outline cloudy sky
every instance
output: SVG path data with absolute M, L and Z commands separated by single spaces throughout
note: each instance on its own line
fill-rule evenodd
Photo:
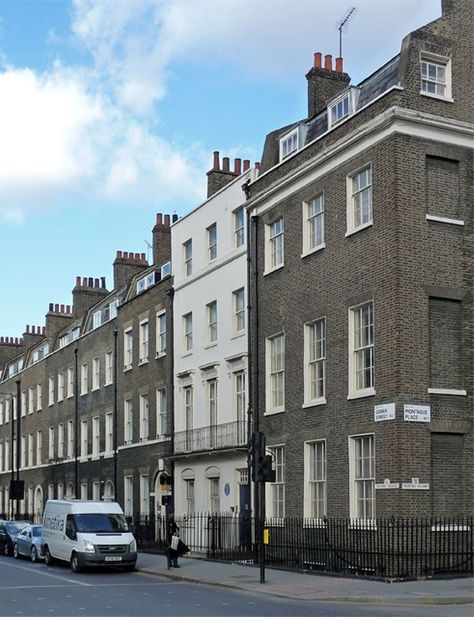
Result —
M 0 336 L 22 336 L 26 324 L 43 325 L 49 302 L 69 304 L 76 276 L 106 276 L 109 289 L 112 285 L 111 266 L 116 250 L 146 252 L 156 212 L 183 214 L 204 200 L 206 172 L 211 166 L 213 149 L 226 156 L 259 160 L 266 132 L 306 116 L 306 74 L 315 51 L 338 55 L 338 23 L 353 5 L 357 7 L 344 36 L 344 62 L 355 84 L 397 53 L 404 34 L 440 16 L 440 0 L 0 0 Z

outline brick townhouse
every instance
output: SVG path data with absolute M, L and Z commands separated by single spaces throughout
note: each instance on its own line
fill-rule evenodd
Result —
M 473 247 L 473 4 L 471 0 L 442 0 L 442 17 L 405 36 L 398 54 L 357 85 L 352 85 L 341 60 L 316 53 L 308 74 L 308 117 L 270 133 L 265 141 L 259 177 L 248 187 L 251 237 L 249 241 L 256 273 L 252 278 L 250 296 L 252 311 L 252 404 L 276 470 L 276 482 L 266 486 L 266 512 L 268 516 L 347 517 L 362 519 L 396 516 L 453 516 L 470 514 L 473 507 Z
M 165 469 L 164 457 L 170 454 L 172 415 L 168 413 L 171 394 L 172 297 L 170 216 L 158 214 L 153 231 L 153 264 L 149 265 L 144 254 L 118 251 L 113 265 L 114 273 L 113 290 L 108 292 L 103 278 L 76 277 L 72 306 L 51 303 L 43 326 L 27 326 L 22 339 L 0 338 L 0 511 L 6 516 L 12 514 L 9 491 L 11 479 L 18 477 L 24 481 L 25 495 L 19 506 L 19 511 L 40 518 L 46 498 L 77 497 L 85 499 L 117 498 L 128 515 L 161 513 L 160 475 Z M 18 391 L 20 399 L 19 423 L 17 419 Z M 17 441 L 19 448 L 17 465 Z

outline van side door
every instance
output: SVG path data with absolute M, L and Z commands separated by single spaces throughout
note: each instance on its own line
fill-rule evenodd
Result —
M 62 552 L 61 558 L 69 562 L 72 554 L 73 550 L 77 549 L 78 544 L 77 537 L 77 533 L 76 528 L 74 522 L 74 518 L 72 514 L 68 514 L 66 517 L 65 527 L 61 554 Z

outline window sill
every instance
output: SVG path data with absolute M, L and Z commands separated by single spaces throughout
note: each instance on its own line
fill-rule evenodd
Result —
M 241 331 L 240 331 L 231 336 L 231 340 L 237 339 L 245 336 L 247 331 L 243 330 Z
M 462 226 L 464 226 L 464 222 L 463 220 L 451 219 L 449 218 L 432 215 L 426 214 L 426 220 L 448 224 Z
M 107 387 L 113 384 L 113 381 L 109 381 L 111 382 L 104 383 L 104 387 Z
M 265 410 L 264 415 L 265 416 L 275 415 L 278 414 L 286 412 L 284 408 L 276 408 L 274 409 L 269 409 Z
M 166 356 L 166 351 L 159 351 L 161 352 L 157 352 L 155 356 L 155 359 L 161 358 Z
M 86 392 L 82 392 L 81 391 L 80 396 L 84 396 L 88 394 L 87 390 Z
M 348 529 L 353 530 L 371 530 L 376 531 L 377 529 L 376 521 L 361 519 L 355 519 L 348 525 Z
M 140 359 L 138 363 L 138 366 L 142 366 L 143 365 L 148 364 L 148 358 L 143 358 L 145 359 Z
M 184 358 L 192 355 L 193 353 L 193 351 L 191 350 L 189 351 L 187 351 L 182 354 L 181 353 L 181 358 Z
M 263 272 L 263 276 L 266 276 L 272 274 L 272 273 L 281 269 L 284 267 L 284 263 L 282 263 L 270 269 L 268 269 Z
M 313 400 L 314 401 L 307 401 L 302 404 L 302 409 L 305 409 L 323 405 L 325 405 L 327 401 L 325 397 L 322 398 Z
M 357 233 L 358 232 L 369 227 L 373 226 L 373 220 L 369 222 L 364 224 L 359 226 L 359 227 L 346 231 L 345 236 L 346 237 L 352 236 L 352 235 Z
M 448 97 L 439 95 L 436 94 L 423 91 L 420 91 L 420 95 L 430 98 L 436 99 L 442 101 L 452 103 L 455 101 L 452 97 Z
M 204 349 L 209 349 L 217 346 L 218 344 L 217 342 L 214 342 L 210 343 L 204 346 Z
M 377 393 L 376 392 L 374 388 L 369 388 L 367 389 L 351 393 L 347 395 L 347 400 L 352 400 L 373 396 Z
M 461 396 L 467 396 L 467 391 L 463 389 L 455 389 L 435 388 L 428 388 L 428 394 L 442 395 Z
M 132 365 L 128 365 L 130 366 L 125 366 L 123 369 L 123 371 L 124 373 L 132 370 Z
M 100 389 L 100 388 L 98 385 L 97 387 L 93 387 L 91 390 L 91 392 L 94 392 Z
M 326 244 L 324 243 L 312 249 L 306 251 L 301 254 L 301 258 L 304 258 L 308 256 L 318 252 L 326 248 Z
M 42 407 L 38 408 L 37 407 L 36 412 L 41 412 L 42 411 Z

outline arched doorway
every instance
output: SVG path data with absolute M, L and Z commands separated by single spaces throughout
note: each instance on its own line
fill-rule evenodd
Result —
M 39 484 L 34 491 L 33 507 L 34 523 L 41 523 L 42 519 L 43 511 L 43 489 Z
M 66 487 L 66 496 L 65 494 L 66 499 L 73 499 L 75 495 L 75 493 L 74 486 L 72 482 L 68 482 L 68 483 Z

